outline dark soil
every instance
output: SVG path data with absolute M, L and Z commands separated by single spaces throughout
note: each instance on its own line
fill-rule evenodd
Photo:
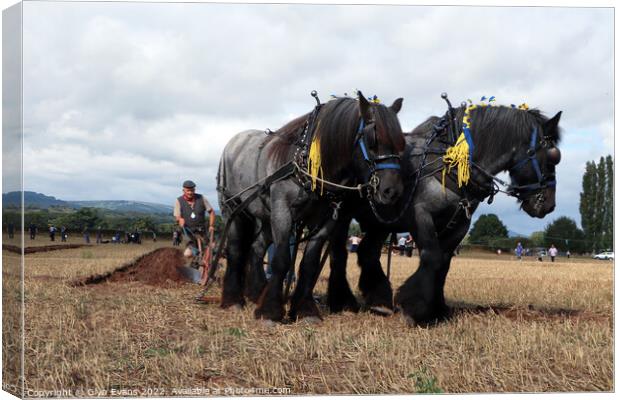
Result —
M 91 245 L 83 244 L 66 244 L 62 245 L 56 245 L 40 246 L 24 247 L 24 254 L 27 254 L 39 252 L 46 252 L 51 251 L 68 249 L 84 247 Z M 3 244 L 1 249 L 9 251 L 14 253 L 21 254 L 21 247 L 7 244 Z
M 187 282 L 187 279 L 183 276 L 179 270 L 185 263 L 182 253 L 179 249 L 171 248 L 161 248 L 145 254 L 130 262 L 110 272 L 103 274 L 89 276 L 77 279 L 70 282 L 70 286 L 84 286 L 98 284 L 106 282 L 139 282 L 155 286 L 173 286 Z

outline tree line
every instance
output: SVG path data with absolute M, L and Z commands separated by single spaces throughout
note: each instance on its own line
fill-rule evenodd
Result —
M 569 250 L 574 253 L 584 253 L 597 252 L 613 248 L 613 162 L 612 155 L 600 158 L 598 164 L 594 161 L 587 162 L 582 181 L 582 191 L 580 195 L 580 213 L 582 230 L 574 220 L 566 216 L 562 216 L 549 223 L 543 231 L 533 232 L 529 237 L 508 237 L 508 230 L 501 220 L 494 214 L 481 215 L 472 228 L 467 239 L 466 244 L 479 245 L 496 249 L 511 250 L 519 240 L 524 247 L 550 247 L 552 243 L 561 251 Z
M 613 160 L 611 155 L 600 158 L 598 164 L 594 161 L 590 161 L 586 163 L 586 168 L 582 180 L 582 191 L 580 194 L 580 204 L 581 224 L 587 245 L 588 249 L 595 251 L 609 249 L 613 248 Z
M 47 209 L 26 209 L 24 213 L 24 227 L 26 231 L 31 224 L 36 225 L 39 230 L 45 230 L 52 225 L 58 228 L 63 226 L 70 232 L 81 232 L 85 230 L 91 230 L 100 229 L 104 231 L 146 231 L 162 233 L 172 233 L 178 226 L 173 221 L 172 215 L 162 214 L 127 213 L 106 210 L 98 208 L 86 207 L 75 209 L 56 207 L 51 207 Z M 5 226 L 11 222 L 17 229 L 21 220 L 21 215 L 18 208 L 5 208 L 3 212 L 3 221 Z M 217 215 L 216 222 L 216 231 L 223 223 L 221 217 Z

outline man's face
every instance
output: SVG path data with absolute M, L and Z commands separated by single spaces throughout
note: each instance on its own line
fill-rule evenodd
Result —
M 190 200 L 194 198 L 195 188 L 185 188 L 184 186 L 183 191 L 183 192 L 186 198 L 190 199 Z

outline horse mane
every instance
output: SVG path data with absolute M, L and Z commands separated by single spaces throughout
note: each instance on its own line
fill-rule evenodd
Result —
M 524 143 L 529 143 L 533 128 L 538 127 L 540 136 L 544 125 L 549 119 L 538 109 L 525 110 L 503 106 L 489 106 L 485 107 L 479 107 L 471 111 L 471 132 L 476 147 L 474 156 L 495 155 L 503 153 L 506 149 L 522 147 Z M 465 111 L 464 107 L 459 107 L 456 111 L 457 120 L 461 122 Z M 554 144 L 559 140 L 558 132 L 553 132 Z M 483 151 L 484 154 L 478 153 Z
M 290 121 L 270 135 L 267 140 L 270 141 L 274 141 L 270 150 L 269 157 L 275 161 L 276 165 L 280 166 L 289 160 L 292 146 L 296 144 L 301 135 L 307 119 L 310 113 L 307 113 Z
M 322 106 L 314 125 L 314 137 L 320 141 L 321 163 L 325 177 L 334 176 L 351 162 L 354 150 L 354 141 L 358 130 L 360 119 L 358 100 L 346 97 L 342 97 L 329 101 Z M 380 104 L 369 103 L 374 113 L 377 139 L 379 143 L 389 146 L 399 153 L 404 149 L 405 143 L 400 124 L 395 114 L 384 105 Z M 275 132 L 271 140 L 277 140 L 272 146 L 270 155 L 279 166 L 290 159 L 293 148 L 302 134 L 309 112 L 289 122 Z

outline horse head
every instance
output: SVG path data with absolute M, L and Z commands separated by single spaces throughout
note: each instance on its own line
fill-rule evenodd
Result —
M 404 187 L 400 171 L 400 157 L 405 146 L 405 140 L 397 115 L 402 105 L 402 98 L 398 99 L 389 107 L 374 101 L 369 101 L 358 91 L 358 99 L 344 97 L 329 101 L 323 105 L 317 120 L 315 134 L 310 151 L 310 157 L 316 175 L 320 172 L 328 181 L 353 183 L 364 186 L 368 200 L 384 205 L 394 204 L 402 194 Z M 320 145 L 320 157 L 316 150 Z
M 400 171 L 400 158 L 405 146 L 405 141 L 397 115 L 402 106 L 403 98 L 398 98 L 388 107 L 377 102 L 370 102 L 358 91 L 359 119 L 359 125 L 353 146 L 359 150 L 354 153 L 353 160 L 355 170 L 361 181 L 367 184 L 368 190 L 367 194 L 369 199 L 383 205 L 392 205 L 400 198 L 404 189 L 403 181 Z
M 561 111 L 549 120 L 537 111 L 533 111 L 537 121 L 532 127 L 528 143 L 524 142 L 521 147 L 514 152 L 513 165 L 509 170 L 512 183 L 509 188 L 510 193 L 518 198 L 524 211 L 530 216 L 542 218 L 554 210 L 556 189 L 555 168 L 561 159 L 561 153 L 557 145 L 560 139 L 558 124 L 561 116 Z

